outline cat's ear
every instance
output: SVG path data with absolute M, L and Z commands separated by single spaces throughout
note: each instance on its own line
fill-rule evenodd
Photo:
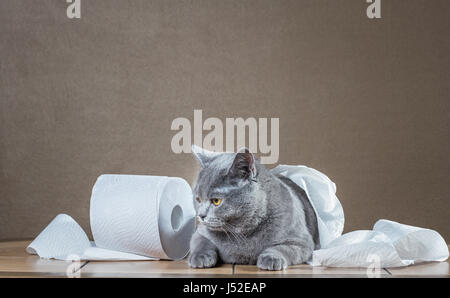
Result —
M 220 152 L 214 152 L 207 150 L 195 145 L 191 145 L 191 150 L 195 157 L 196 157 L 200 164 L 200 166 L 204 167 L 207 163 L 215 157 L 221 154 Z
M 230 169 L 230 174 L 236 177 L 243 179 L 253 180 L 257 176 L 256 167 L 256 163 L 254 155 L 246 148 L 242 148 L 237 154 L 236 152 L 235 158 L 232 165 Z

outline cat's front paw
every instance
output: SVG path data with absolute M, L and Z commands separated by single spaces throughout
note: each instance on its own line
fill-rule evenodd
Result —
M 207 251 L 205 252 L 200 252 L 194 253 L 189 255 L 188 262 L 189 266 L 193 268 L 208 268 L 213 267 L 216 265 L 217 261 L 217 253 L 214 251 Z
M 257 265 L 260 269 L 267 270 L 282 270 L 286 268 L 288 264 L 286 260 L 283 256 L 277 254 L 271 253 L 264 253 L 258 256 Z

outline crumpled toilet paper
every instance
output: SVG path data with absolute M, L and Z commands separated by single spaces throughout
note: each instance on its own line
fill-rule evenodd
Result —
M 101 175 L 94 185 L 91 198 L 90 215 L 91 228 L 94 242 L 89 241 L 88 237 L 82 229 L 70 216 L 63 214 L 58 215 L 36 238 L 26 249 L 29 254 L 37 254 L 43 258 L 50 258 L 64 260 L 134 260 L 181 259 L 189 253 L 189 241 L 195 229 L 195 210 L 193 205 L 192 192 L 188 183 L 181 178 L 152 176 L 130 175 Z
M 377 221 L 372 230 L 362 230 L 350 232 L 345 234 L 331 242 L 324 248 L 313 252 L 312 265 L 317 266 L 340 267 L 369 267 L 372 263 L 384 268 L 407 266 L 423 262 L 440 261 L 444 261 L 448 258 L 449 254 L 448 246 L 440 234 L 433 230 L 416 227 L 382 219 Z
M 309 263 L 314 266 L 343 267 L 369 267 L 374 265 L 385 268 L 406 266 L 423 262 L 438 261 L 445 261 L 449 256 L 448 246 L 440 234 L 433 230 L 411 226 L 383 219 L 376 222 L 372 230 L 362 230 L 350 232 L 342 235 L 344 224 L 344 215 L 342 207 L 335 194 L 336 190 L 335 184 L 323 173 L 305 166 L 295 166 L 281 165 L 271 170 L 276 174 L 280 174 L 289 178 L 305 190 L 316 213 L 320 239 L 321 249 L 314 251 L 312 259 Z

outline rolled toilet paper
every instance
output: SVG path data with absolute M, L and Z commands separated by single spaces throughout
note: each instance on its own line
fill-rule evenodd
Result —
M 164 259 L 176 259 L 183 258 L 188 253 L 190 238 L 195 228 L 195 211 L 193 206 L 192 193 L 190 186 L 186 181 L 180 178 L 155 176 L 120 175 L 102 175 L 97 180 L 92 191 L 90 213 L 91 230 L 97 247 Z
M 69 260 L 76 256 L 83 260 L 135 260 L 166 259 L 177 260 L 185 257 L 189 251 L 189 241 L 195 229 L 195 211 L 193 206 L 192 193 L 190 186 L 184 179 L 173 177 L 130 175 L 101 175 L 97 180 L 92 190 L 90 212 L 90 221 L 94 242 L 89 242 L 86 235 L 75 221 L 69 215 L 58 215 L 38 236 L 27 248 L 28 252 L 42 257 Z

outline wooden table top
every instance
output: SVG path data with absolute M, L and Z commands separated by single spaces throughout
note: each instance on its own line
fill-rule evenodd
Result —
M 368 277 L 366 268 L 337 268 L 313 267 L 305 264 L 301 265 L 291 266 L 282 271 L 269 271 L 259 270 L 256 266 L 227 264 L 208 269 L 193 269 L 188 266 L 186 259 L 179 261 L 92 261 L 70 262 L 41 259 L 37 256 L 26 253 L 25 248 L 31 241 L 9 241 L 0 243 L 0 278 L 17 277 L 81 277 L 85 278 L 90 277 L 224 277 L 239 276 L 246 277 L 253 276 L 268 277 L 272 276 L 283 277 Z M 449 260 L 445 262 L 421 264 L 402 268 L 382 269 L 379 273 L 381 277 L 403 277 L 407 276 L 416 277 L 420 276 L 427 277 L 450 277 Z

